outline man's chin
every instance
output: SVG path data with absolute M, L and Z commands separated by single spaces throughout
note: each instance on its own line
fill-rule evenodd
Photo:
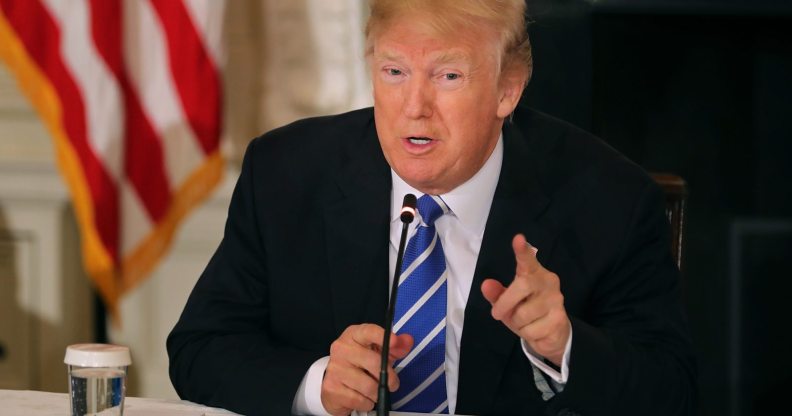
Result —
M 417 176 L 410 177 L 401 177 L 405 182 L 422 193 L 434 195 L 439 195 L 447 193 L 453 188 L 444 183 L 445 182 L 435 177 Z

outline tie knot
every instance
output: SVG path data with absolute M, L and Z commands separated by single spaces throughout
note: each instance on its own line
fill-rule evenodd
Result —
M 428 226 L 432 226 L 437 219 L 448 211 L 448 208 L 440 197 L 426 194 L 418 199 L 417 207 L 423 221 Z

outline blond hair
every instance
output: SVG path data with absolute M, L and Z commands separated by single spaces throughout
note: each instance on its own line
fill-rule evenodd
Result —
M 501 53 L 499 65 L 501 70 L 517 68 L 525 71 L 527 84 L 532 71 L 532 57 L 531 46 L 528 36 L 525 17 L 526 7 L 524 0 L 370 0 L 371 13 L 365 29 L 366 45 L 366 56 L 372 53 L 374 40 L 389 23 L 401 16 L 419 14 L 426 15 L 430 30 L 439 35 L 451 35 L 462 28 L 485 24 L 498 31 Z

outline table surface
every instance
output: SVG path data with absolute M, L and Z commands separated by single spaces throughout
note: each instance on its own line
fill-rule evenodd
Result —
M 0 413 L 4 416 L 70 416 L 69 399 L 67 393 L 58 393 L 23 390 L 0 390 Z M 145 398 L 127 397 L 124 404 L 124 416 L 216 416 L 239 415 L 223 409 L 208 407 L 187 401 Z M 390 412 L 391 416 L 405 416 L 420 415 L 416 413 Z M 374 415 L 376 412 L 369 412 L 368 415 Z M 357 413 L 365 415 L 367 413 Z
M 68 394 L 36 391 L 6 390 L 0 390 L 0 402 L 1 414 L 9 416 L 69 416 L 70 414 Z M 131 416 L 213 416 L 236 415 L 236 413 L 221 409 L 208 407 L 186 401 L 154 399 L 147 398 L 127 397 L 124 404 L 124 416 Z

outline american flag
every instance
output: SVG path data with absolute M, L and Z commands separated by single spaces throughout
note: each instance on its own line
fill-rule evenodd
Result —
M 222 88 L 219 67 L 221 60 L 221 30 L 224 2 L 215 0 L 0 0 L 0 58 L 7 64 L 48 128 L 55 146 L 58 164 L 71 194 L 81 234 L 83 263 L 110 312 L 116 317 L 120 297 L 141 281 L 165 253 L 178 225 L 191 208 L 207 196 L 220 179 L 223 166 L 219 145 L 222 107 Z

